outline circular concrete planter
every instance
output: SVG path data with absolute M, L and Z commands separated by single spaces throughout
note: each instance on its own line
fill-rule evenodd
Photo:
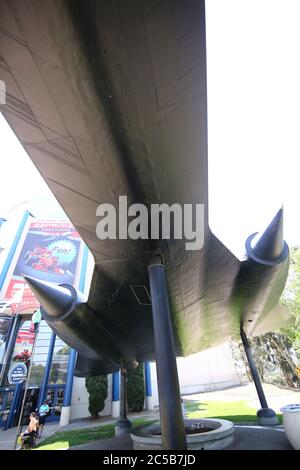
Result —
M 300 404 L 290 404 L 281 408 L 280 410 L 283 414 L 283 424 L 285 431 L 287 437 L 290 443 L 295 450 L 300 450 Z
M 191 434 L 187 434 L 187 445 L 189 450 L 204 449 L 210 450 L 219 449 L 223 449 L 232 443 L 234 438 L 233 436 L 234 428 L 233 423 L 229 421 L 220 419 L 186 419 L 184 424 L 188 427 L 194 427 L 203 426 L 210 429 L 210 431 Z M 160 423 L 158 421 L 149 425 L 144 425 L 135 429 L 131 434 L 131 437 L 133 441 L 133 446 L 135 450 L 162 450 L 162 439 L 160 433 Z

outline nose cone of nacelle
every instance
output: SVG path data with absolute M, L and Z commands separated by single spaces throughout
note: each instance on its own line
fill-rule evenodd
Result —
M 271 264 L 282 261 L 288 256 L 288 248 L 283 238 L 283 207 L 277 213 L 266 229 L 266 230 L 260 233 L 254 234 L 249 237 L 246 242 L 246 246 L 247 254 L 257 261 L 269 262 Z
M 283 207 L 277 213 L 265 231 L 261 233 L 256 235 L 253 239 L 251 243 L 252 248 L 258 257 L 264 259 L 273 260 L 279 257 L 282 253 L 284 244 L 283 235 Z
M 54 319 L 66 314 L 73 309 L 76 304 L 77 298 L 76 291 L 72 286 L 68 285 L 57 285 L 48 283 L 28 276 L 24 276 L 24 278 L 39 301 L 43 309 L 48 315 Z

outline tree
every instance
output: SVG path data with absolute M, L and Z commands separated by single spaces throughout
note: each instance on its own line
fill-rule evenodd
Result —
M 290 249 L 290 263 L 288 280 L 282 298 L 282 302 L 294 317 L 294 323 L 285 328 L 280 331 L 291 343 L 299 359 L 300 359 L 300 247 L 296 246 Z
M 294 362 L 292 345 L 288 338 L 285 335 L 278 332 L 269 332 L 262 336 L 251 339 L 251 345 L 253 353 L 261 378 L 264 382 L 271 383 L 291 388 L 300 388 L 300 382 L 295 372 L 296 366 Z
M 66 344 L 62 346 L 56 353 L 58 355 L 69 355 L 70 351 L 70 347 Z
M 58 378 L 59 380 L 60 370 L 59 368 L 60 364 L 56 362 L 53 362 L 51 368 L 51 370 L 49 378 L 49 383 L 54 384 L 55 384 L 59 383 Z
M 40 386 L 42 384 L 44 376 L 45 370 L 45 369 L 44 365 L 40 364 L 33 364 L 31 369 L 30 380 L 30 385 L 32 386 L 36 386 L 36 385 Z
M 144 370 L 143 365 L 141 362 L 136 369 L 127 369 L 127 401 L 128 407 L 130 411 L 138 412 L 143 410 L 144 406 L 145 393 L 144 378 Z
M 89 411 L 93 419 L 99 418 L 98 413 L 102 411 L 105 405 L 105 401 L 107 397 L 108 386 L 107 377 L 105 374 L 100 376 L 86 378 L 85 385 L 87 390 L 89 394 Z

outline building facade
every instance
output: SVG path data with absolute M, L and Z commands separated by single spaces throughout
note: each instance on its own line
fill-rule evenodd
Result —
M 1 219 L 0 236 L 0 427 L 7 429 L 17 424 L 24 400 L 23 420 L 24 424 L 28 421 L 28 417 L 45 399 L 50 407 L 48 421 L 58 421 L 62 424 L 89 416 L 88 395 L 85 385 L 85 379 L 74 377 L 74 370 L 76 359 L 76 352 L 68 347 L 50 328 L 43 319 L 33 323 L 39 311 L 39 304 L 27 285 L 22 275 L 35 277 L 48 282 L 72 284 L 87 299 L 94 265 L 92 256 L 76 230 L 69 222 L 36 220 L 28 211 L 12 222 Z M 244 378 L 239 377 L 235 369 L 228 344 L 184 358 L 177 358 L 180 386 L 182 395 L 224 388 L 242 383 Z M 146 363 L 144 367 L 145 387 L 145 408 L 152 409 L 159 406 L 158 399 L 155 363 Z M 120 380 L 120 373 L 108 375 L 108 395 L 102 415 L 119 416 Z M 28 379 L 22 381 L 19 377 L 23 370 Z

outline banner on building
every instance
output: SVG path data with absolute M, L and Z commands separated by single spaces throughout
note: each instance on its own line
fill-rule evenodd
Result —
M 21 276 L 26 275 L 54 283 L 63 283 L 74 284 L 78 260 L 81 239 L 76 229 L 69 223 L 31 222 L 29 229 L 13 274 L 15 276 Z
M 30 363 L 34 343 L 35 335 L 34 331 L 28 330 L 24 330 L 20 329 L 19 333 L 18 333 L 13 354 L 12 359 L 12 363 L 24 363 L 28 367 Z
M 31 313 L 40 307 L 39 303 L 26 283 L 23 276 L 25 275 L 56 284 L 70 284 L 76 287 L 79 270 L 79 255 L 82 241 L 77 231 L 70 222 L 62 222 L 34 221 L 30 225 L 19 256 L 17 261 L 5 295 L 5 299 L 10 302 L 11 309 L 13 313 Z
M 22 280 L 11 279 L 9 283 L 8 288 L 6 294 L 6 298 L 10 300 L 10 306 L 12 313 L 18 313 L 31 312 L 39 308 L 40 305 L 37 299 L 32 292 L 28 285 Z

